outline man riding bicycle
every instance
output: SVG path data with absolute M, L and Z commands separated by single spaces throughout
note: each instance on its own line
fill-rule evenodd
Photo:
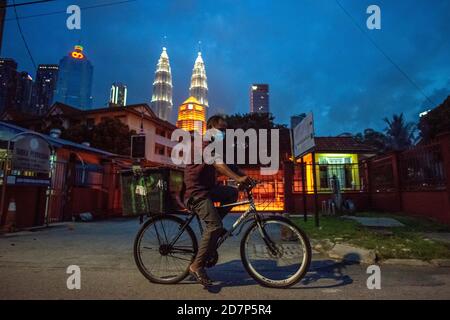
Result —
M 187 207 L 198 215 L 205 225 L 205 230 L 199 246 L 198 252 L 193 262 L 189 268 L 190 273 L 201 284 L 206 287 L 212 284 L 205 270 L 205 266 L 208 259 L 215 253 L 217 241 L 226 231 L 223 227 L 222 220 L 232 208 L 226 208 L 216 209 L 214 203 L 219 202 L 223 205 L 236 202 L 238 197 L 238 191 L 236 187 L 222 185 L 218 185 L 216 179 L 216 172 L 217 172 L 235 181 L 239 184 L 245 184 L 253 181 L 246 174 L 236 167 L 225 164 L 224 157 L 216 154 L 216 160 L 211 164 L 207 164 L 203 160 L 201 164 L 188 164 L 185 169 L 184 180 L 186 189 L 184 197 Z M 214 129 L 213 139 L 217 142 L 224 141 L 225 133 L 227 126 L 225 118 L 219 115 L 215 115 L 210 118 L 207 123 L 207 130 Z

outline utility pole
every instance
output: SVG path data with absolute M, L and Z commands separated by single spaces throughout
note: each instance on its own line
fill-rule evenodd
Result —
M 2 45 L 3 37 L 4 23 L 6 11 L 7 0 L 0 0 L 0 55 L 1 57 Z

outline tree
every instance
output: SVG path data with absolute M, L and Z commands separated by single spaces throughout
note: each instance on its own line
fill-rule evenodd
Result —
M 363 133 L 359 133 L 354 136 L 355 139 L 359 142 L 367 145 L 372 147 L 376 149 L 378 153 L 382 153 L 386 151 L 387 147 L 387 136 L 382 133 L 370 128 L 366 128 Z
M 270 113 L 253 113 L 241 114 L 237 113 L 232 115 L 226 116 L 226 119 L 229 129 L 242 129 L 245 131 L 249 129 L 255 129 L 259 134 L 259 129 L 279 129 L 279 147 L 278 151 L 280 156 L 280 161 L 284 161 L 290 157 L 291 153 L 290 132 L 286 125 L 278 124 L 275 123 L 275 117 Z M 243 148 L 246 150 L 238 149 L 234 152 L 246 152 L 246 159 L 249 159 L 249 154 L 250 150 L 248 140 Z M 270 132 L 267 136 L 267 146 L 268 150 L 271 150 L 271 136 Z M 258 156 L 259 154 L 259 145 L 256 146 Z M 258 133 L 258 142 L 260 138 Z
M 405 150 L 413 145 L 415 141 L 415 137 L 416 125 L 411 122 L 405 122 L 404 117 L 402 112 L 400 115 L 396 114 L 393 115 L 392 119 L 385 118 L 384 120 L 387 125 L 385 129 L 386 135 L 386 145 L 389 150 Z
M 90 129 L 87 125 L 83 123 L 79 123 L 69 127 L 66 129 L 62 131 L 61 138 L 78 143 L 91 142 L 92 140 L 92 129 Z
M 419 124 L 420 136 L 423 140 L 428 141 L 435 138 L 438 134 L 450 131 L 450 96 L 448 96 L 446 100 L 441 104 L 437 107 L 426 114 L 425 116 L 421 117 Z
M 229 128 L 234 129 L 241 129 L 246 130 L 251 128 L 256 130 L 261 129 L 276 129 L 274 128 L 281 129 L 286 128 L 287 125 L 275 124 L 274 120 L 274 116 L 270 113 L 252 113 L 242 114 L 238 113 L 228 116 L 226 116 L 226 120 Z
M 128 126 L 123 123 L 118 119 L 112 118 L 104 118 L 99 124 L 94 126 L 92 130 L 92 138 L 91 145 L 96 148 L 97 148 L 117 154 L 122 155 L 130 155 L 131 141 L 131 136 L 137 133 L 133 130 L 130 131 Z

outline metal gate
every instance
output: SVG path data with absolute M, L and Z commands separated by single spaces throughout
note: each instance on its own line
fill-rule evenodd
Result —
M 50 203 L 49 222 L 59 222 L 64 220 L 64 212 L 65 198 L 66 200 L 65 193 L 66 193 L 65 188 L 66 176 L 67 162 L 63 161 L 56 161 L 54 170 L 52 178 L 52 187 L 53 185 L 52 193 L 50 199 Z

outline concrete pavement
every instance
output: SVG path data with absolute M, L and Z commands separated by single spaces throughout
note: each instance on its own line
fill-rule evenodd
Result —
M 290 289 L 282 290 L 264 288 L 258 285 L 248 275 L 242 266 L 239 255 L 239 245 L 240 237 L 229 239 L 219 251 L 220 257 L 218 265 L 210 271 L 210 275 L 218 283 L 209 293 L 196 284 L 188 281 L 175 285 L 158 285 L 150 283 L 140 274 L 135 265 L 132 254 L 133 239 L 139 227 L 137 219 L 119 219 L 107 221 L 84 223 L 71 223 L 53 228 L 32 232 L 10 237 L 0 237 L 0 299 L 237 299 L 241 300 L 246 299 L 450 299 L 450 268 L 400 266 L 390 265 L 381 266 L 381 290 L 368 290 L 366 284 L 368 276 L 366 272 L 367 266 L 339 264 L 316 253 L 309 273 L 301 283 Z M 66 284 L 67 277 L 66 270 L 69 265 L 78 265 L 81 269 L 81 290 L 68 290 Z M 229 225 L 234 221 L 234 217 L 228 217 L 225 225 Z

